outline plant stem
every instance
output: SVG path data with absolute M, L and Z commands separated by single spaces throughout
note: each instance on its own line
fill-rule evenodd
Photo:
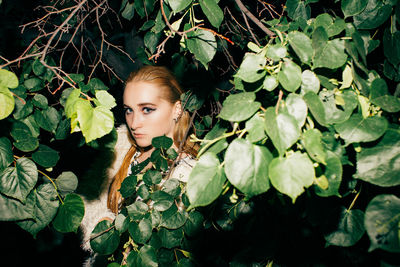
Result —
M 60 195 L 59 194 L 57 189 L 58 189 L 56 184 L 54 183 L 53 179 L 51 179 L 48 175 L 43 172 L 39 170 L 36 170 L 44 176 L 52 183 L 54 187 L 58 197 L 61 203 L 64 204 L 64 203 Z

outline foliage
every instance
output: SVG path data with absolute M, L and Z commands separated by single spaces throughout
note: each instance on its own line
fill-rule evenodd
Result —
M 0 220 L 15 222 L 34 236 L 49 224 L 60 232 L 76 232 L 84 213 L 82 198 L 74 193 L 82 179 L 63 167 L 63 151 L 68 146 L 98 150 L 112 148 L 114 121 L 119 119 L 115 101 L 120 92 L 114 89 L 129 71 L 115 65 L 115 59 L 136 61 L 128 64 L 130 70 L 141 64 L 163 63 L 170 66 L 190 92 L 182 96 L 186 109 L 194 113 L 195 134 L 190 137 L 200 144 L 198 159 L 186 185 L 175 179 L 163 179 L 169 172 L 167 159 L 174 161 L 176 155 L 170 149 L 171 141 L 163 137 L 153 140 L 156 149 L 150 159 L 155 167 L 145 172 L 138 168 L 132 170 L 133 174 L 125 179 L 120 190 L 127 203 L 113 222 L 102 221 L 95 228 L 91 245 L 96 252 L 110 257 L 116 266 L 185 266 L 209 264 L 259 266 L 274 262 L 280 265 L 348 264 L 348 256 L 354 265 L 398 263 L 393 255 L 400 252 L 400 214 L 399 111 L 400 54 L 398 50 L 400 5 L 398 1 L 358 0 L 326 1 L 313 1 L 287 0 L 281 13 L 262 0 L 243 5 L 242 1 L 188 0 L 148 1 L 105 1 L 99 4 L 94 1 L 83 0 L 76 4 L 57 4 L 53 18 L 60 26 L 53 31 L 40 19 L 36 25 L 52 35 L 47 40 L 37 31 L 37 38 L 23 48 L 24 53 L 15 60 L 3 59 L 0 71 L 0 173 Z M 131 27 L 144 45 L 133 52 L 120 48 L 106 39 L 113 26 L 104 22 L 112 16 L 123 27 Z M 79 62 L 92 60 L 93 64 L 79 68 L 63 54 L 76 55 Z M 78 44 L 86 48 L 87 54 L 67 49 Z M 91 21 L 81 16 L 88 8 Z M 67 26 L 77 30 L 66 36 Z M 103 81 L 113 76 L 108 87 Z M 89 48 L 82 39 L 94 43 Z M 326 258 L 333 250 L 335 258 Z M 82 25 L 92 30 L 85 33 Z M 119 12 L 110 12 L 115 6 Z

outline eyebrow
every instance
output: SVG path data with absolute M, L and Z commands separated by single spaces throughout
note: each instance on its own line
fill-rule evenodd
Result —
M 156 104 L 150 102 L 146 102 L 144 103 L 140 103 L 137 105 L 141 107 L 144 106 L 150 106 L 148 105 L 152 106 L 156 106 Z M 130 106 L 126 104 L 122 104 L 126 107 L 130 107 Z

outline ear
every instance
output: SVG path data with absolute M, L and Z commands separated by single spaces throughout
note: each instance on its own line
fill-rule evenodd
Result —
M 182 109 L 182 105 L 181 101 L 177 101 L 176 103 L 175 101 L 174 108 L 174 118 L 179 119 L 182 114 L 183 110 Z

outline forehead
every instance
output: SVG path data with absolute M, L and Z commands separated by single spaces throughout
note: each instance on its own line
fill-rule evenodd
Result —
M 123 98 L 125 104 L 131 104 L 150 103 L 164 101 L 163 96 L 164 91 L 161 87 L 156 85 L 152 83 L 139 81 L 140 82 L 128 82 L 125 88 Z

